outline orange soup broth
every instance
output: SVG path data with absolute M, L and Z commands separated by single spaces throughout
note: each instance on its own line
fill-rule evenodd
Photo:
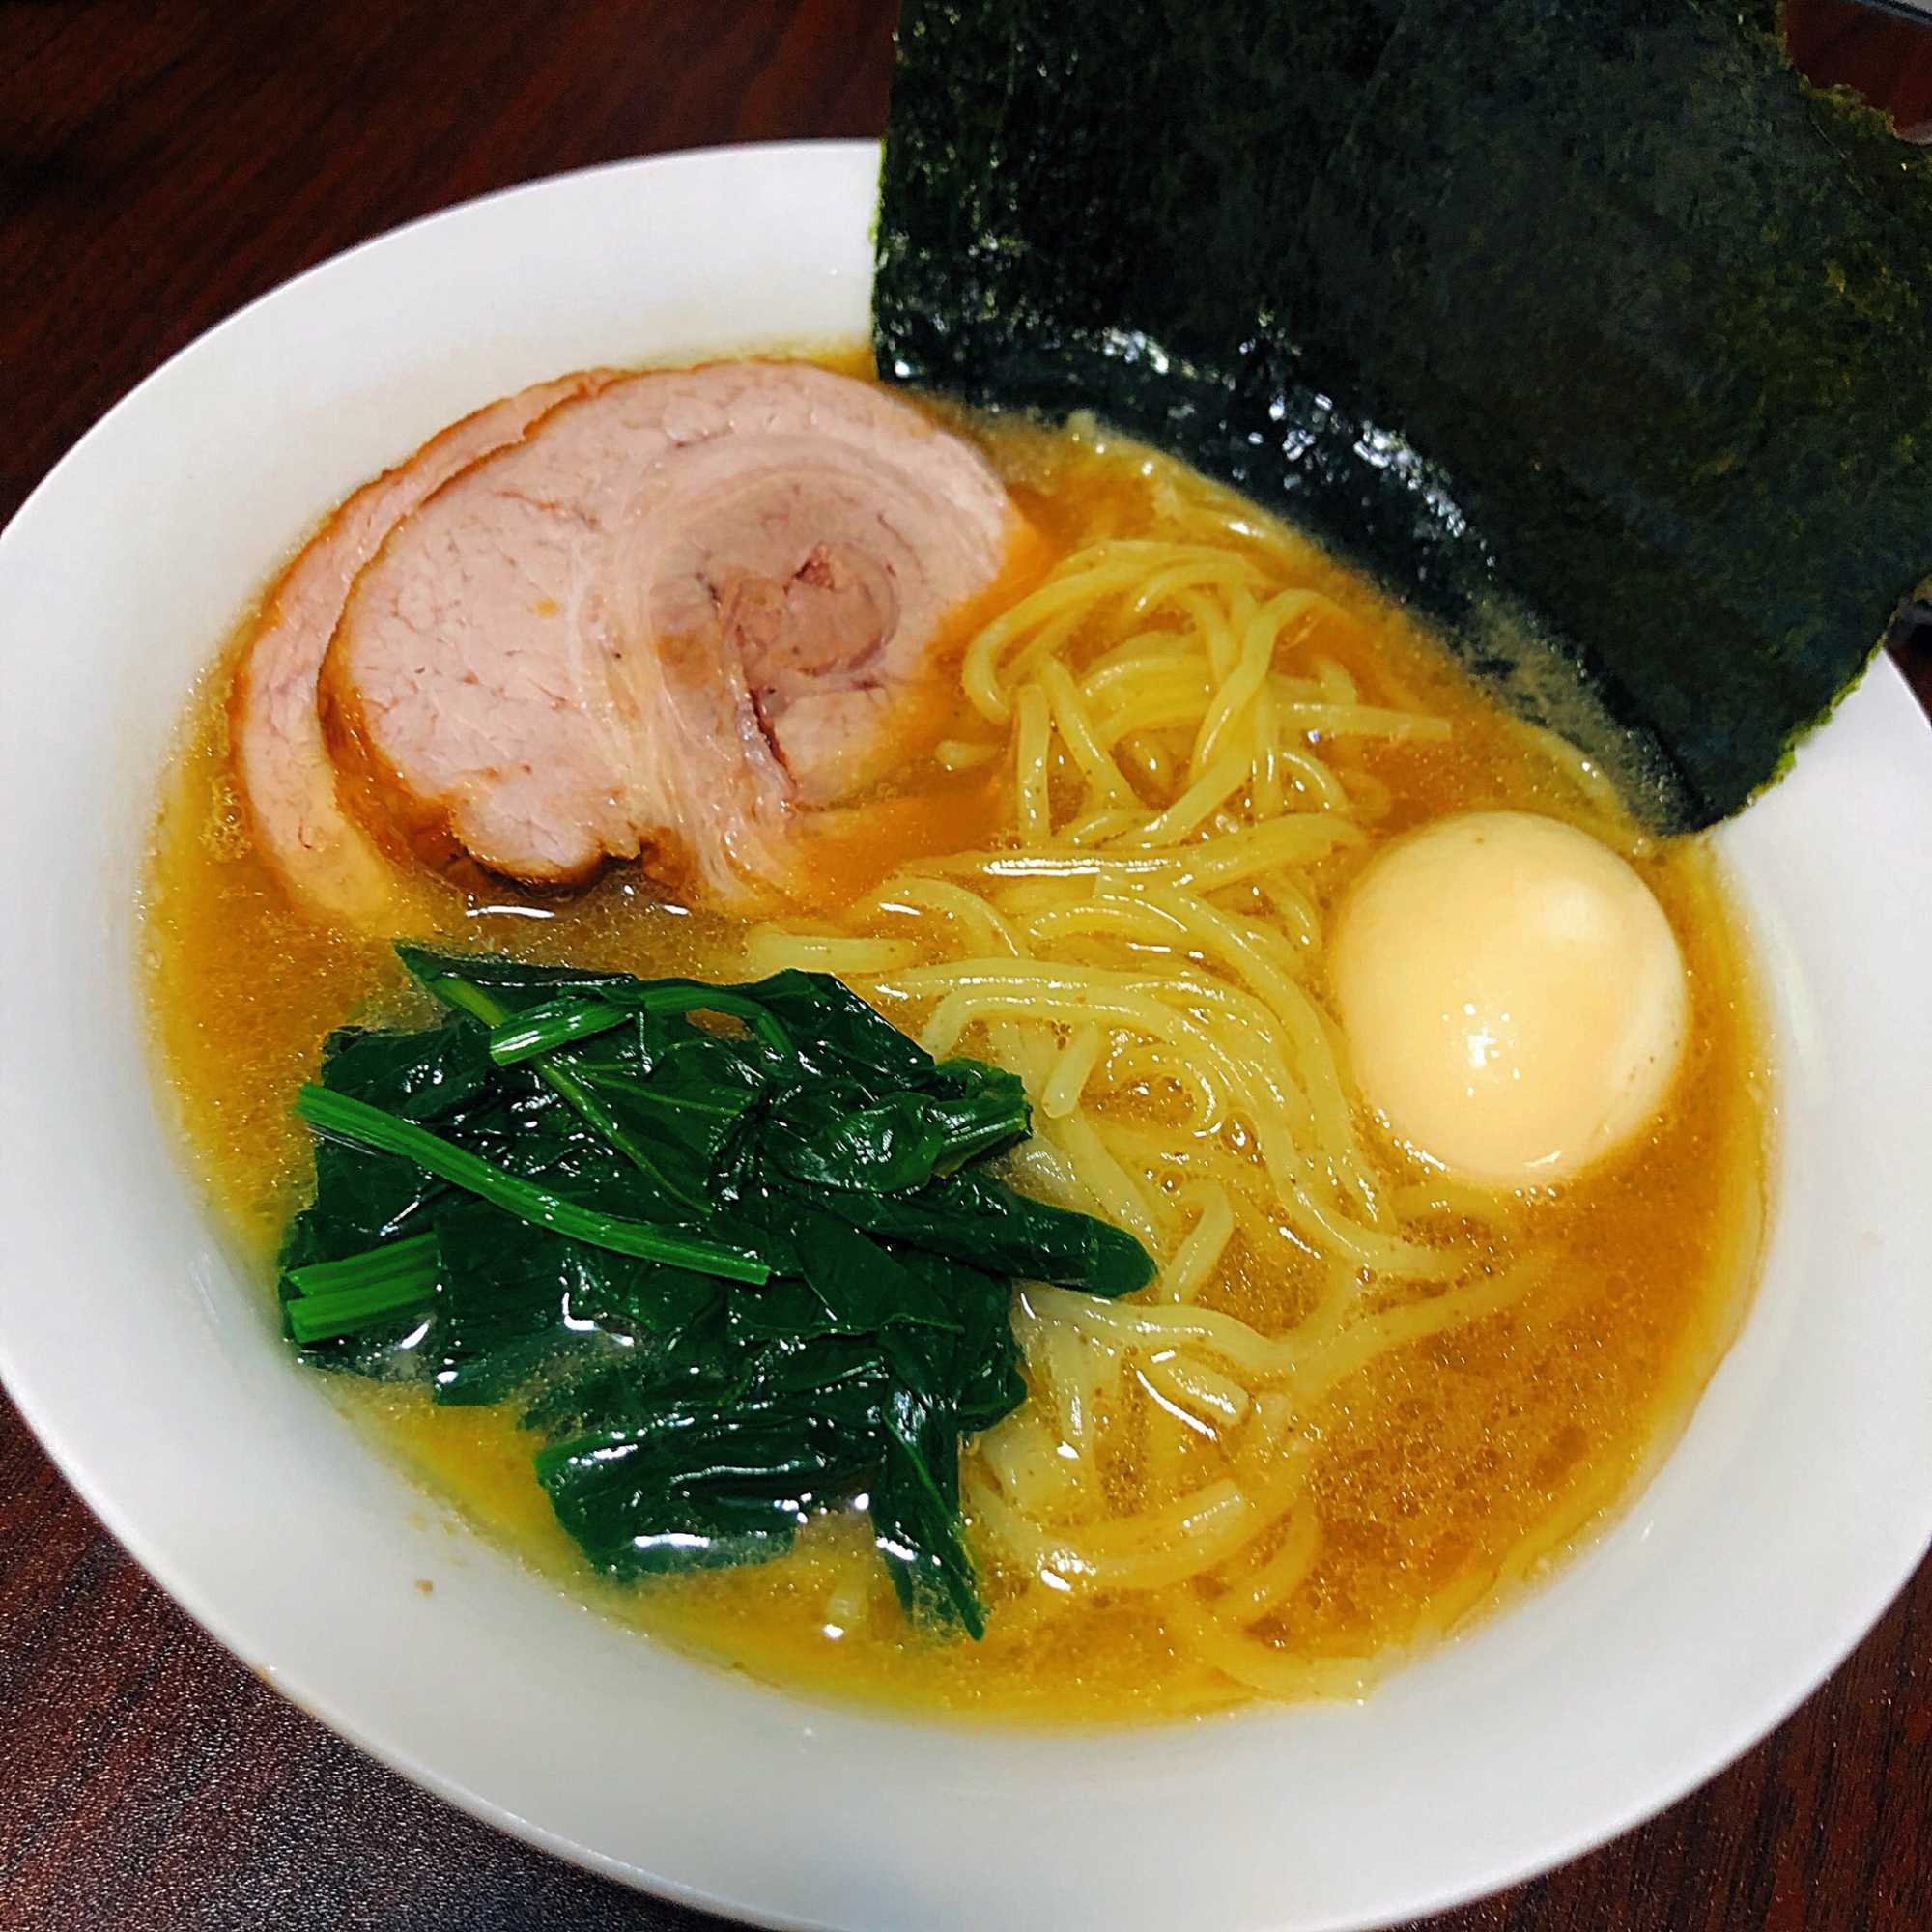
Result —
M 1499 714 L 1388 601 L 1310 545 L 1298 547 L 1296 576 L 1341 608 L 1315 642 L 1351 673 L 1369 702 L 1431 711 L 1453 722 L 1448 745 L 1362 740 L 1325 749 L 1365 823 L 1378 836 L 1465 809 L 1525 809 L 1577 823 L 1629 855 L 1668 914 L 1689 969 L 1692 1015 L 1687 1060 L 1666 1105 L 1638 1141 L 1567 1184 L 1525 1194 L 1515 1208 L 1518 1245 L 1551 1259 L 1547 1284 L 1508 1312 L 1386 1352 L 1339 1385 L 1310 1420 L 1320 1559 L 1261 1633 L 1293 1658 L 1402 1656 L 1423 1648 L 1539 1575 L 1628 1497 L 1674 1438 L 1741 1319 L 1752 1280 L 1764 1208 L 1768 1079 L 1748 970 L 1711 859 L 1697 841 L 1645 842 L 1567 753 Z M 1254 1695 L 1198 1660 L 1174 1633 L 1160 1590 L 1054 1600 L 988 1560 L 989 1629 L 983 1641 L 941 1641 L 908 1632 L 861 1516 L 836 1512 L 812 1522 L 785 1560 L 615 1586 L 594 1576 L 552 1517 L 514 1408 L 437 1407 L 419 1391 L 338 1378 L 330 1385 L 394 1455 L 488 1535 L 600 1607 L 709 1659 L 794 1688 L 922 1708 L 1036 1719 L 1125 1720 L 1197 1713 Z M 251 627 L 244 624 L 195 705 L 159 816 L 146 896 L 147 978 L 155 1039 L 193 1174 L 268 1287 L 281 1232 L 313 1184 L 307 1135 L 289 1111 L 328 1030 L 352 1022 L 426 1022 L 430 1003 L 410 988 L 385 941 L 322 924 L 298 907 L 253 840 L 229 745 L 226 690 Z M 744 923 L 676 902 L 631 868 L 614 868 L 575 899 L 545 901 L 509 889 L 476 901 L 422 871 L 409 877 L 410 936 L 571 965 L 723 980 L 743 979 Z M 946 415 L 985 448 L 1044 541 L 1028 572 L 1100 535 L 1197 535 L 1203 516 L 1262 528 L 1261 515 L 1170 462 L 1100 438 Z M 838 909 L 905 859 L 1000 841 L 1011 820 L 1009 759 L 947 771 L 920 746 L 889 788 L 838 818 L 813 846 L 800 911 Z M 1197 1300 L 1279 1333 L 1305 1306 L 1305 1285 L 1258 1269 L 1237 1239 Z M 1381 839 L 1309 868 L 1324 911 Z M 940 735 L 970 744 L 1005 741 L 961 700 Z M 1374 1141 L 1394 1180 L 1429 1181 L 1399 1149 Z

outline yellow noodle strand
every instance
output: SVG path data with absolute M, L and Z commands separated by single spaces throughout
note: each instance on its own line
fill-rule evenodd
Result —
M 1104 1047 L 1105 1037 L 1098 1026 L 1090 1024 L 1072 1035 L 1042 1092 L 1040 1103 L 1041 1110 L 1049 1120 L 1063 1119 L 1074 1111 Z
M 1014 842 L 915 862 L 849 912 L 839 932 L 759 938 L 761 960 L 833 961 L 936 1055 L 972 1051 L 1019 1076 L 1034 1105 L 1034 1134 L 1004 1158 L 1016 1185 L 1122 1225 L 1166 1263 L 1147 1296 L 1117 1302 L 1029 1284 L 1013 1306 L 1031 1400 L 969 1453 L 961 1473 L 973 1528 L 1034 1582 L 1025 1619 L 1090 1590 L 1158 1591 L 1177 1642 L 1233 1682 L 1297 1694 L 1358 1694 L 1371 1670 L 1361 1660 L 1284 1655 L 1263 1633 L 1314 1571 L 1321 1521 L 1302 1494 L 1313 1408 L 1378 1355 L 1520 1307 L 1536 1283 L 1531 1271 L 1487 1261 L 1511 1220 L 1462 1198 L 1389 1191 L 1358 1134 L 1334 1025 L 1311 990 L 1330 860 L 1367 838 L 1358 820 L 1386 809 L 1385 791 L 1367 770 L 1338 774 L 1322 753 L 1332 740 L 1438 745 L 1449 730 L 1393 686 L 1364 695 L 1347 667 L 1316 653 L 1278 668 L 1312 624 L 1346 635 L 1353 620 L 1305 579 L 1305 546 L 1177 497 L 1172 513 L 1208 540 L 1175 543 L 1103 535 L 970 640 L 961 673 L 966 701 L 1007 734 Z M 1220 1284 L 1259 1265 L 1297 1283 L 1299 1320 L 1267 1334 L 1220 1306 Z M 956 739 L 941 754 L 964 768 L 980 748 Z
M 1233 1204 L 1227 1187 L 1211 1183 L 1191 1183 L 1188 1190 L 1202 1203 L 1198 1218 L 1162 1275 L 1161 1288 L 1164 1298 L 1176 1302 L 1189 1302 L 1213 1271 L 1235 1231 L 1236 1219 Z
M 1335 608 L 1314 590 L 1290 590 L 1278 594 L 1249 619 L 1242 634 L 1239 660 L 1220 682 L 1212 701 L 1203 720 L 1191 761 L 1191 770 L 1203 770 L 1219 752 L 1225 740 L 1232 738 L 1241 718 L 1264 683 L 1283 630 L 1292 622 L 1303 619 L 1321 607 Z
M 1051 735 L 1051 715 L 1044 692 L 1031 684 L 1021 691 L 1016 701 L 1015 754 L 1015 780 L 1020 838 L 1023 845 L 1041 846 L 1048 842 L 1051 833 L 1048 759 Z
M 1190 1411 L 1213 1428 L 1235 1428 L 1244 1421 L 1252 1408 L 1252 1397 L 1240 1383 L 1206 1366 L 1176 1353 L 1151 1356 L 1138 1371 L 1147 1382 L 1158 1388 L 1169 1400 Z
M 1105 749 L 1098 743 L 1080 693 L 1064 664 L 1054 661 L 1043 665 L 1038 675 L 1060 734 L 1085 777 L 1094 799 L 1116 806 L 1125 806 L 1131 797 L 1130 788 Z

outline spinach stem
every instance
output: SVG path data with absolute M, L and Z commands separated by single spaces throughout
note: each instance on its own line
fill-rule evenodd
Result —
M 634 1016 L 624 1009 L 598 998 L 563 997 L 527 1009 L 493 1026 L 488 1048 L 497 1065 L 509 1065 L 561 1045 L 611 1030 Z
M 311 1264 L 286 1271 L 285 1279 L 302 1295 L 315 1295 L 421 1278 L 425 1272 L 433 1285 L 436 1267 L 437 1235 L 433 1232 L 386 1243 L 341 1260 Z
M 573 1067 L 550 1055 L 546 1048 L 561 1043 L 552 1039 L 526 1049 L 530 1055 L 542 1054 L 532 1070 L 581 1115 L 583 1120 L 666 1192 L 702 1213 L 708 1210 L 703 1198 L 677 1182 L 636 1136 L 629 1132 Z M 522 1050 L 506 1058 L 497 1051 L 498 1033 L 513 1038 L 526 1020 L 484 988 L 445 971 L 420 980 L 431 994 L 491 1028 L 490 1052 L 498 1065 L 526 1057 Z M 573 1004 L 607 1006 L 601 1001 L 577 1002 L 566 996 L 530 1010 L 540 1015 Z M 613 1008 L 612 1026 L 621 1022 L 625 1013 Z M 584 1028 L 577 1037 L 605 1028 Z
M 748 1251 L 582 1207 L 454 1145 L 427 1128 L 315 1084 L 301 1088 L 295 1104 L 298 1115 L 320 1131 L 411 1160 L 434 1176 L 476 1195 L 519 1218 L 597 1247 L 728 1279 L 763 1284 L 770 1268 Z
M 511 1009 L 480 986 L 448 973 L 440 973 L 421 981 L 433 996 L 493 1028 L 511 1017 Z
M 427 1310 L 433 1296 L 435 1279 L 433 1270 L 426 1286 L 404 1280 L 297 1297 L 284 1306 L 287 1333 L 298 1344 L 304 1346 L 355 1333 L 416 1310 Z
M 788 1058 L 795 1052 L 790 1036 L 779 1018 L 756 1000 L 727 988 L 674 981 L 643 985 L 635 992 L 626 991 L 629 1003 L 652 1014 L 672 1014 L 713 1010 L 742 1020 L 755 1037 Z
M 285 1280 L 297 1293 L 284 1306 L 285 1326 L 292 1338 L 304 1346 L 353 1333 L 426 1306 L 432 1301 L 439 1278 L 437 1235 L 432 1232 L 383 1245 L 337 1261 L 313 1264 L 286 1271 Z
M 933 1171 L 936 1177 L 947 1177 L 980 1154 L 1025 1133 L 1030 1123 L 1031 1116 L 1028 1104 L 1022 1099 L 1015 1105 L 1006 1106 L 977 1122 L 963 1122 L 949 1135 L 944 1149 L 935 1161 Z

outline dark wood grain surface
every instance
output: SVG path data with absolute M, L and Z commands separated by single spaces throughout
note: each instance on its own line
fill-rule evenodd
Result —
M 318 260 L 409 217 L 535 176 L 605 159 L 738 139 L 877 133 L 885 122 L 893 0 L 473 0 L 467 5 L 374 0 L 16 0 L 0 6 L 0 521 L 98 415 L 157 363 L 232 309 Z M 501 1837 L 375 1767 L 270 1692 L 190 1625 L 99 1528 L 0 1403 L 0 1928 L 12 1932 L 599 1932 L 610 1928 L 696 1928 L 715 1922 L 619 1889 Z M 1649 1826 L 1548 1877 L 1432 1923 L 1436 1932 L 1920 1932 L 1932 1927 L 1932 1565 L 1831 1683 L 1765 1745 Z M 1822 79 L 1857 82 L 1907 126 L 1932 117 L 1932 36 L 1833 0 L 1792 0 L 1792 41 Z M 1897 645 L 1932 703 L 1932 631 Z

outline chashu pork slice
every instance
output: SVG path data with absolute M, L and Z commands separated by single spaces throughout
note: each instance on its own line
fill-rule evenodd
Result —
M 266 599 L 261 623 L 237 673 L 230 702 L 236 755 L 257 839 L 298 895 L 324 915 L 370 925 L 380 921 L 391 898 L 390 868 L 338 797 L 337 773 L 326 744 L 318 710 L 318 680 L 327 650 L 355 580 L 398 524 L 468 466 L 522 439 L 553 407 L 594 388 L 601 377 L 586 374 L 541 384 L 490 405 L 438 434 L 412 457 L 350 496 L 291 564 Z
M 323 687 L 333 744 L 362 760 L 398 821 L 427 854 L 546 885 L 580 881 L 608 858 L 646 857 L 659 871 L 727 904 L 782 875 L 797 811 L 847 798 L 903 755 L 908 728 L 942 699 L 938 651 L 961 607 L 992 586 L 1027 527 L 983 458 L 882 388 L 805 364 L 738 362 L 620 379 L 552 412 L 525 440 L 471 468 L 402 522 L 356 582 L 327 655 Z

